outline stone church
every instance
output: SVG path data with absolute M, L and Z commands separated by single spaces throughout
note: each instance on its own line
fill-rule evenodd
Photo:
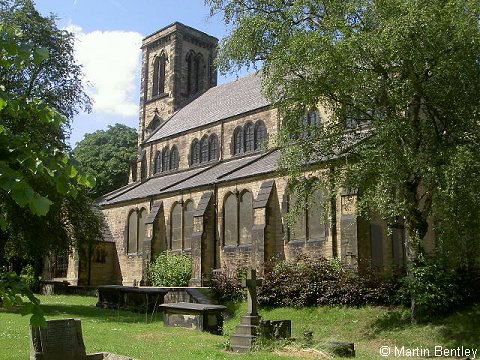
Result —
M 202 285 L 214 269 L 234 269 L 239 266 L 257 268 L 261 273 L 263 264 L 274 259 L 288 259 L 300 255 L 334 257 L 353 265 L 364 263 L 379 267 L 403 264 L 405 260 L 404 233 L 400 227 L 388 232 L 386 224 L 379 220 L 364 220 L 355 214 L 356 195 L 345 191 L 332 198 L 326 210 L 321 190 L 316 190 L 293 226 L 287 226 L 284 216 L 288 211 L 290 202 L 287 179 L 275 172 L 280 154 L 273 144 L 281 123 L 278 113 L 262 95 L 260 77 L 254 74 L 217 86 L 217 74 L 214 64 L 218 39 L 180 23 L 174 23 L 143 39 L 138 139 L 138 159 L 131 167 L 128 185 L 104 196 L 98 202 L 106 224 L 103 240 L 84 256 L 71 257 L 64 269 L 56 274 L 52 271 L 51 278 L 64 279 L 75 285 L 123 284 L 128 285 L 145 283 L 147 265 L 161 252 L 167 249 L 188 255 L 192 261 L 192 285 Z M 317 126 L 322 120 L 322 109 L 307 112 L 301 123 L 308 126 Z M 311 177 L 322 170 L 322 163 L 311 166 L 304 176 Z

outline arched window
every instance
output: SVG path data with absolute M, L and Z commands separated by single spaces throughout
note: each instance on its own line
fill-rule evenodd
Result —
M 169 147 L 164 147 L 162 151 L 162 171 L 168 171 L 170 168 L 170 152 L 168 148 Z
M 254 148 L 255 150 L 259 150 L 263 146 L 267 139 L 267 132 L 266 127 L 263 121 L 260 120 L 255 123 L 254 144 Z
M 326 234 L 326 224 L 327 222 L 326 217 L 327 215 L 324 208 L 325 202 L 324 194 L 322 190 L 317 188 L 310 196 L 307 211 L 308 238 L 310 240 L 320 240 L 325 238 Z
M 178 169 L 179 163 L 179 155 L 178 150 L 176 146 L 173 146 L 171 150 L 170 151 L 170 159 L 169 170 L 174 170 Z
M 195 165 L 199 163 L 200 161 L 200 144 L 197 138 L 192 141 L 191 149 L 190 160 L 191 165 Z
M 201 140 L 200 144 L 201 150 L 201 163 L 208 162 L 209 156 L 209 144 L 207 135 L 205 135 Z
M 218 139 L 216 135 L 215 134 L 211 134 L 209 138 L 209 156 L 208 154 L 209 161 L 213 161 L 217 160 L 219 155 L 218 148 Z
M 249 122 L 245 124 L 244 131 L 245 144 L 244 146 L 245 152 L 249 152 L 254 150 L 254 127 L 252 123 Z
M 162 159 L 161 152 L 157 150 L 155 154 L 154 161 L 154 174 L 160 173 L 162 170 Z
M 142 247 L 143 241 L 145 237 L 145 222 L 147 215 L 147 210 L 144 208 L 142 208 L 138 216 L 138 234 L 137 249 L 137 253 L 143 252 L 142 251 Z
M 137 254 L 142 252 L 142 246 L 145 235 L 145 220 L 147 216 L 147 211 L 144 207 L 140 210 L 136 209 L 130 211 L 127 221 L 126 242 L 127 249 L 126 250 L 128 254 Z
M 187 90 L 186 92 L 188 96 L 192 95 L 193 93 L 194 79 L 194 53 L 195 52 L 191 51 L 187 54 L 186 60 L 187 64 Z
M 290 240 L 302 241 L 311 240 L 321 240 L 325 239 L 326 235 L 327 214 L 324 208 L 325 200 L 323 191 L 317 187 L 310 196 L 308 200 L 308 204 L 304 201 L 300 204 L 302 207 L 297 215 L 295 223 L 290 229 Z M 298 200 L 296 195 L 291 195 L 289 201 L 291 205 L 295 204 Z
M 183 210 L 181 204 L 177 202 L 173 206 L 171 212 L 170 222 L 171 230 L 171 250 L 182 250 L 182 214 Z
M 201 77 L 203 61 L 203 58 L 201 54 L 197 54 L 197 55 L 194 60 L 194 71 L 193 75 L 194 79 L 193 86 L 194 84 L 194 94 L 202 90 Z
M 237 196 L 231 193 L 225 198 L 224 205 L 224 210 L 223 214 L 224 224 L 224 246 L 236 246 L 238 243 L 238 205 Z
M 166 56 L 163 52 L 161 55 L 155 58 L 153 67 L 154 69 L 153 76 L 152 97 L 165 93 L 165 76 L 166 60 Z
M 147 176 L 147 162 L 146 153 L 144 149 L 141 156 L 141 173 L 140 171 L 141 176 L 141 180 L 145 179 Z
M 235 155 L 242 154 L 243 152 L 243 130 L 241 126 L 239 126 L 234 130 L 233 139 L 233 154 Z
M 192 243 L 193 225 L 195 208 L 193 202 L 194 201 L 189 200 L 185 202 L 184 221 L 184 249 L 190 249 Z
M 133 253 L 137 253 L 138 249 L 138 215 L 136 210 L 132 210 L 128 217 L 127 244 L 127 253 L 131 254 Z
M 240 244 L 248 244 L 252 243 L 252 238 L 253 216 L 253 197 L 251 192 L 246 191 L 241 194 L 240 198 L 239 224 L 239 230 Z

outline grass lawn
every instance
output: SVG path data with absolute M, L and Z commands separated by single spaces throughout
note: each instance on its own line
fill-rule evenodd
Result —
M 181 328 L 164 327 L 159 314 L 149 315 L 147 324 L 145 315 L 123 311 L 101 309 L 95 308 L 96 298 L 75 296 L 40 296 L 47 319 L 64 318 L 71 317 L 81 319 L 84 339 L 88 353 L 104 351 L 131 356 L 140 360 L 159 359 L 273 359 L 318 358 L 322 355 L 314 350 L 303 349 L 298 345 L 289 345 L 283 350 L 271 347 L 244 355 L 232 354 L 224 351 L 225 345 L 239 322 L 239 318 L 246 310 L 245 304 L 238 305 L 233 318 L 225 320 L 223 337 Z M 323 307 L 298 309 L 284 308 L 268 310 L 260 309 L 261 314 L 266 320 L 292 319 L 292 337 L 302 340 L 304 331 L 313 331 L 313 340 L 332 340 L 354 342 L 358 359 L 384 359 L 378 354 L 381 346 L 430 349 L 432 356 L 434 347 L 454 348 L 461 347 L 478 349 L 477 358 L 480 358 L 480 304 L 439 321 L 414 326 L 409 323 L 408 311 L 399 308 L 389 309 L 378 307 L 347 308 L 341 307 Z M 0 312 L 0 360 L 29 359 L 28 318 L 12 313 Z

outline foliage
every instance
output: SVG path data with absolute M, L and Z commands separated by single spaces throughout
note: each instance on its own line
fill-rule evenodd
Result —
M 91 134 L 86 134 L 83 140 L 78 143 L 73 151 L 75 158 L 80 162 L 82 170 L 86 173 L 91 175 L 95 175 L 97 181 L 92 194 L 95 198 L 126 185 L 128 181 L 128 172 L 130 159 L 136 155 L 137 145 L 137 133 L 134 129 L 121 124 L 116 124 L 113 126 L 109 126 L 107 131 L 99 130 Z
M 39 273 L 43 259 L 51 250 L 60 249 L 65 250 L 75 243 L 89 239 L 94 239 L 100 235 L 100 221 L 94 214 L 89 201 L 82 193 L 85 188 L 94 185 L 94 179 L 79 172 L 76 162 L 70 158 L 65 149 L 63 127 L 67 122 L 64 116 L 40 99 L 31 97 L 32 93 L 22 93 L 3 76 L 6 68 L 8 73 L 27 74 L 33 66 L 38 66 L 48 59 L 48 51 L 29 42 L 10 24 L 6 26 L 0 24 L 0 62 L 2 70 L 0 88 L 0 265 L 4 265 L 10 257 L 29 260 L 34 265 L 35 275 Z M 3 275 L 0 297 L 5 304 L 20 304 L 20 296 L 26 296 L 30 302 L 21 308 L 33 312 L 32 321 L 36 322 L 39 315 L 38 302 L 17 277 L 7 273 Z M 3 12 L 5 3 L 0 3 Z
M 45 321 L 42 309 L 40 307 L 40 302 L 29 288 L 22 280 L 19 276 L 11 272 L 0 273 L 0 305 L 8 309 L 18 307 L 21 315 L 33 314 L 30 318 L 30 324 L 33 326 L 39 326 L 44 325 Z M 26 303 L 23 298 L 28 298 Z
M 367 304 L 392 304 L 399 285 L 394 277 L 379 273 L 371 269 L 365 269 L 360 272 L 355 271 L 346 266 L 324 258 L 316 259 L 301 258 L 276 263 L 266 268 L 263 284 L 259 287 L 258 300 L 261 305 L 278 307 L 283 306 L 301 307 L 317 305 L 342 305 L 359 306 Z
M 223 11 L 225 22 L 231 25 L 232 31 L 222 42 L 219 54 L 219 68 L 225 71 L 243 66 L 262 65 L 263 89 L 265 94 L 279 110 L 282 120 L 282 133 L 278 141 L 283 152 L 281 168 L 298 183 L 302 183 L 304 160 L 331 159 L 330 167 L 335 191 L 339 188 L 358 189 L 359 199 L 357 208 L 360 214 L 368 216 L 376 212 L 385 220 L 403 219 L 409 240 L 409 260 L 415 267 L 415 258 L 423 252 L 421 241 L 425 239 L 430 226 L 429 220 L 435 218 L 437 239 L 445 250 L 440 256 L 458 264 L 467 258 L 473 259 L 479 254 L 480 210 L 477 200 L 480 195 L 480 133 L 478 129 L 480 118 L 480 3 L 476 0 L 397 0 L 381 1 L 359 0 L 311 0 L 289 1 L 237 0 L 209 0 L 212 13 Z M 304 130 L 298 120 L 309 110 L 320 105 L 322 124 L 305 139 L 298 136 Z
M 35 46 L 37 50 L 33 54 L 34 60 L 24 64 L 22 68 L 2 66 L 0 70 L 0 82 L 9 93 L 22 94 L 26 97 L 39 99 L 58 111 L 70 121 L 80 109 L 91 110 L 91 101 L 84 91 L 82 83 L 83 76 L 80 65 L 75 62 L 74 55 L 74 39 L 73 34 L 57 28 L 54 16 L 44 17 L 39 14 L 35 8 L 32 0 L 2 0 L 0 4 L 0 17 L 5 28 L 14 31 L 19 30 L 18 37 L 20 43 L 26 46 Z M 68 122 L 62 122 L 64 129 L 68 128 Z M 63 135 L 63 132 L 57 134 Z
M 36 276 L 33 266 L 30 264 L 26 265 L 28 266 L 23 267 L 20 274 L 20 278 L 21 280 L 30 291 L 34 292 L 38 292 L 40 283 L 40 280 L 38 276 Z
M 188 283 L 191 277 L 191 261 L 189 257 L 169 251 L 164 251 L 158 255 L 154 261 L 149 264 L 148 271 L 148 277 L 149 281 L 152 286 L 188 286 Z
M 241 282 L 245 277 L 245 272 L 243 268 L 239 268 L 233 273 L 224 268 L 211 274 L 210 285 L 213 297 L 221 303 L 225 303 L 231 301 L 238 301 L 244 299 L 246 295 L 246 290 L 241 286 Z
M 443 316 L 464 305 L 477 301 L 480 289 L 478 282 L 479 278 L 477 273 L 463 269 L 458 269 L 449 267 L 439 263 L 437 259 L 433 258 L 425 258 L 421 257 L 417 261 L 416 265 L 403 280 L 403 287 L 398 296 L 406 303 L 412 296 L 416 304 L 417 317 L 421 320 L 428 320 L 434 317 Z

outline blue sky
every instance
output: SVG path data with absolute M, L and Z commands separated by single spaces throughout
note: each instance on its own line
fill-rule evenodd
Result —
M 94 108 L 90 114 L 81 113 L 74 119 L 70 143 L 72 147 L 83 138 L 85 133 L 91 133 L 117 123 L 122 123 L 137 129 L 138 123 L 139 87 L 140 79 L 140 49 L 141 39 L 163 27 L 178 21 L 221 39 L 227 34 L 228 28 L 223 22 L 221 16 L 209 17 L 209 7 L 204 4 L 204 0 L 34 0 L 38 11 L 43 15 L 54 14 L 58 17 L 57 25 L 75 33 L 76 37 L 75 49 L 77 62 L 84 66 L 86 92 L 94 99 Z M 219 84 L 231 80 L 235 75 L 219 76 Z

